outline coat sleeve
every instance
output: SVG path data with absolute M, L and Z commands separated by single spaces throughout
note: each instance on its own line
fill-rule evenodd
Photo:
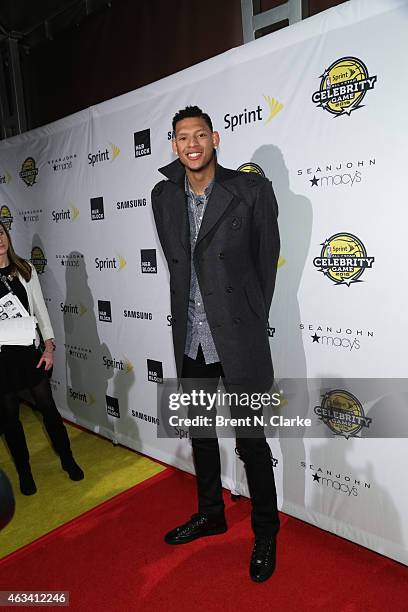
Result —
M 51 338 L 54 338 L 54 334 L 53 330 L 43 296 L 37 273 L 34 267 L 32 267 L 32 274 L 29 283 L 31 287 L 33 307 L 34 312 L 33 313 L 37 319 L 40 330 L 44 341 Z
M 168 261 L 168 255 L 166 243 L 166 237 L 163 223 L 158 202 L 158 196 L 162 190 L 164 181 L 157 184 L 152 191 L 151 197 L 152 207 L 156 228 L 160 243 L 165 256 Z
M 278 213 L 278 206 L 270 180 L 264 180 L 258 189 L 254 208 L 252 229 L 253 233 L 253 245 L 256 267 L 265 302 L 266 311 L 268 314 L 271 305 L 275 284 L 278 260 L 280 249 L 280 239 L 277 219 Z

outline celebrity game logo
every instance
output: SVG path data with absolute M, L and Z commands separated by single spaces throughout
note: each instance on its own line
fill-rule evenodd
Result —
M 360 239 L 351 233 L 338 233 L 325 240 L 322 244 L 321 252 L 319 257 L 314 258 L 313 263 L 316 268 L 337 285 L 344 284 L 348 286 L 356 282 L 361 282 L 360 278 L 367 268 L 371 268 L 375 258 L 367 256 L 366 248 Z
M 369 76 L 368 70 L 364 63 L 358 58 L 349 56 L 341 58 L 332 63 L 320 76 L 321 81 L 319 90 L 314 92 L 312 96 L 312 100 L 317 106 L 322 108 L 335 116 L 350 115 L 352 111 L 362 107 L 362 102 L 368 90 L 373 90 L 378 76 Z
M 47 264 L 47 260 L 43 251 L 39 246 L 33 246 L 31 253 L 31 262 L 36 270 L 38 274 L 43 274 L 45 270 Z
M 254 173 L 259 175 L 265 178 L 265 174 L 262 168 L 258 165 L 252 162 L 248 162 L 241 165 L 237 168 L 237 171 L 239 171 L 247 173 Z
M 7 230 L 11 231 L 11 226 L 13 221 L 13 217 L 11 214 L 10 208 L 6 205 L 2 205 L 0 209 L 0 221 L 6 226 Z
M 369 427 L 372 421 L 370 417 L 366 417 L 361 403 L 356 397 L 349 392 L 344 390 L 333 390 L 323 395 L 321 405 L 315 407 L 314 412 L 334 434 L 343 436 L 347 439 L 351 437 L 356 437 L 364 427 Z
M 39 170 L 36 166 L 36 163 L 33 157 L 29 157 L 23 162 L 19 176 L 27 186 L 32 186 L 36 182 L 36 178 L 38 174 Z

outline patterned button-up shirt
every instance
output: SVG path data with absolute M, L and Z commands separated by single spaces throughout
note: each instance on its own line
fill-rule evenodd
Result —
M 206 365 L 220 361 L 215 346 L 207 319 L 194 264 L 193 255 L 197 238 L 206 207 L 213 187 L 214 181 L 209 184 L 205 190 L 204 195 L 196 195 L 191 189 L 186 175 L 185 180 L 185 191 L 187 196 L 190 231 L 191 257 L 191 277 L 186 341 L 185 354 L 192 359 L 196 359 L 199 345 L 201 345 Z

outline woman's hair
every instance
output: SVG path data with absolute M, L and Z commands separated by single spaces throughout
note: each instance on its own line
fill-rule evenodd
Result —
M 9 243 L 7 254 L 11 267 L 10 273 L 18 272 L 23 277 L 26 282 L 30 281 L 32 273 L 32 269 L 28 261 L 20 257 L 15 253 L 10 235 L 10 233 L 5 225 L 0 220 L 0 226 L 4 231 L 7 237 Z

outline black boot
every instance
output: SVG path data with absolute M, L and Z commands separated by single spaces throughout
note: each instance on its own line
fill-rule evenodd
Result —
M 31 471 L 29 460 L 29 453 L 23 428 L 21 423 L 19 420 L 12 423 L 12 425 L 4 428 L 5 439 L 15 464 L 18 473 L 21 493 L 25 495 L 32 495 L 36 493 L 37 489 Z
M 37 491 L 36 485 L 31 471 L 30 465 L 20 468 L 19 467 L 18 471 L 20 487 L 20 490 L 23 495 L 29 496 L 35 494 Z
M 70 445 L 68 434 L 65 426 L 59 413 L 57 412 L 53 419 L 44 419 L 44 424 L 51 441 L 54 449 L 60 457 L 62 469 L 68 473 L 70 480 L 77 481 L 84 479 L 84 472 L 76 462 L 73 457 Z
M 61 465 L 64 471 L 68 473 L 70 479 L 74 481 L 81 481 L 84 477 L 84 473 L 80 466 L 76 462 L 71 454 L 70 458 L 65 457 L 64 460 L 61 456 Z

